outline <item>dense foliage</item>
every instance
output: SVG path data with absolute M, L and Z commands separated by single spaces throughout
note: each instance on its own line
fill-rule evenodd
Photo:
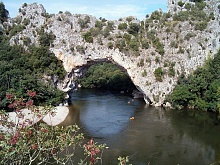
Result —
M 131 81 L 128 75 L 119 69 L 117 66 L 110 63 L 107 63 L 105 62 L 103 63 L 91 66 L 83 78 L 79 80 L 79 82 L 82 86 L 84 88 L 99 88 L 104 89 L 119 90 L 123 90 L 127 91 L 127 90 L 131 91 L 131 90 L 135 89 L 135 87 Z
M 215 55 L 213 60 L 209 59 L 207 60 L 205 65 L 203 67 L 199 68 L 192 74 L 187 78 L 186 77 L 182 75 L 179 79 L 178 84 L 175 88 L 173 92 L 169 97 L 168 95 L 168 100 L 172 102 L 173 105 L 181 106 L 186 107 L 192 107 L 200 110 L 217 112 L 218 110 L 219 101 L 220 97 L 220 51 Z
M 4 22 L 8 17 L 9 15 L 9 13 L 7 9 L 5 9 L 5 4 L 4 6 L 3 2 L 0 2 L 0 23 Z
M 10 46 L 8 42 L 8 38 L 2 34 L 0 37 L 0 64 L 1 62 L 0 69 L 0 98 L 4 98 L 5 94 L 9 92 L 9 93 L 13 92 L 16 96 L 21 97 L 26 97 L 26 91 L 29 90 L 36 91 L 39 95 L 35 99 L 36 106 L 43 103 L 50 104 L 54 105 L 61 102 L 64 97 L 64 93 L 56 89 L 54 84 L 56 77 L 61 79 L 65 76 L 65 71 L 62 65 L 62 62 L 57 59 L 53 53 L 51 53 L 47 47 L 41 46 L 39 47 L 31 46 L 28 51 L 24 51 L 23 47 L 17 46 Z M 7 107 L 7 100 L 3 99 L 0 104 L 0 107 L 3 108 Z

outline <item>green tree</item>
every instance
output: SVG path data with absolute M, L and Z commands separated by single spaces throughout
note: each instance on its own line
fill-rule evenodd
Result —
M 108 89 L 120 91 L 121 90 L 128 90 L 130 91 L 136 88 L 134 86 L 127 74 L 123 72 L 116 66 L 110 63 L 107 63 L 105 62 L 103 63 L 91 66 L 83 78 L 79 80 L 79 82 L 82 86 L 84 88 L 95 88 Z
M 5 6 L 3 2 L 0 2 L 0 19 L 1 23 L 2 23 L 8 19 L 9 15 L 9 13 L 7 9 L 5 9 Z
M 219 112 L 218 108 L 219 102 L 219 97 L 220 77 L 219 79 L 220 71 L 220 50 L 215 56 L 214 54 L 214 59 L 208 59 L 203 67 L 201 67 L 194 71 L 194 73 L 190 75 L 186 79 L 184 76 L 179 78 L 178 84 L 175 88 L 171 95 L 170 95 L 168 100 L 176 105 L 185 106 L 189 106 L 195 108 L 199 110 L 208 111 Z

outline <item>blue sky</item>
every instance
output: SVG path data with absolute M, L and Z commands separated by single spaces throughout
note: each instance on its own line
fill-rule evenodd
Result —
M 18 10 L 22 5 L 23 3 L 27 3 L 27 4 L 36 2 L 43 5 L 46 10 L 49 14 L 57 13 L 60 11 L 68 11 L 74 14 L 88 14 L 98 17 L 96 18 L 102 17 L 111 20 L 117 19 L 123 17 L 130 16 L 134 16 L 141 20 L 145 18 L 146 14 L 148 14 L 160 8 L 165 12 L 167 11 L 167 0 L 0 0 L 4 3 L 6 8 L 9 12 L 10 13 L 10 17 L 16 17 L 18 12 Z

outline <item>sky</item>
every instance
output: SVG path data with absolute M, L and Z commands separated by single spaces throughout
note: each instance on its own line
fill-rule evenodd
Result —
M 134 16 L 141 20 L 145 18 L 146 14 L 149 14 L 156 10 L 160 8 L 165 12 L 167 11 L 167 0 L 0 0 L 4 3 L 5 7 L 9 12 L 11 18 L 16 17 L 18 13 L 18 9 L 25 3 L 29 4 L 35 2 L 39 4 L 42 4 L 46 10 L 49 14 L 55 14 L 59 12 L 60 11 L 64 11 L 62 12 L 68 11 L 72 13 L 73 14 L 87 14 L 92 15 L 98 18 L 100 17 L 105 18 L 109 20 L 116 20 L 120 18 L 130 16 Z

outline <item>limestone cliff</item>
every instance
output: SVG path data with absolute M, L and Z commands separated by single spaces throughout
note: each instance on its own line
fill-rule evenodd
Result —
M 187 75 L 204 63 L 207 57 L 211 57 L 218 51 L 220 44 L 220 25 L 219 0 L 213 0 L 205 1 L 205 6 L 197 6 L 203 8 L 201 14 L 204 14 L 203 21 L 200 15 L 193 17 L 185 12 L 192 12 L 199 9 L 194 7 L 199 4 L 188 0 L 183 1 L 177 0 L 168 0 L 168 13 L 164 13 L 159 10 L 154 12 L 146 18 L 146 20 L 140 21 L 133 17 L 122 18 L 118 20 L 110 21 L 103 18 L 98 19 L 89 15 L 72 14 L 68 12 L 61 12 L 57 14 L 48 14 L 42 5 L 36 3 L 22 6 L 17 17 L 10 20 L 7 26 L 12 27 L 18 24 L 23 24 L 27 27 L 22 31 L 11 37 L 10 44 L 17 44 L 24 45 L 25 48 L 32 44 L 39 44 L 39 32 L 42 27 L 48 33 L 52 32 L 56 37 L 55 41 L 50 46 L 50 50 L 53 51 L 57 58 L 63 61 L 63 65 L 68 73 L 65 80 L 61 82 L 59 87 L 63 90 L 69 90 L 74 81 L 81 72 L 81 68 L 96 61 L 105 60 L 109 60 L 124 68 L 127 72 L 133 82 L 141 92 L 145 94 L 145 101 L 148 97 L 155 105 L 161 105 L 165 98 L 165 96 L 171 92 L 175 86 L 179 75 L 182 73 Z M 28 45 L 23 42 L 26 38 L 30 39 Z

